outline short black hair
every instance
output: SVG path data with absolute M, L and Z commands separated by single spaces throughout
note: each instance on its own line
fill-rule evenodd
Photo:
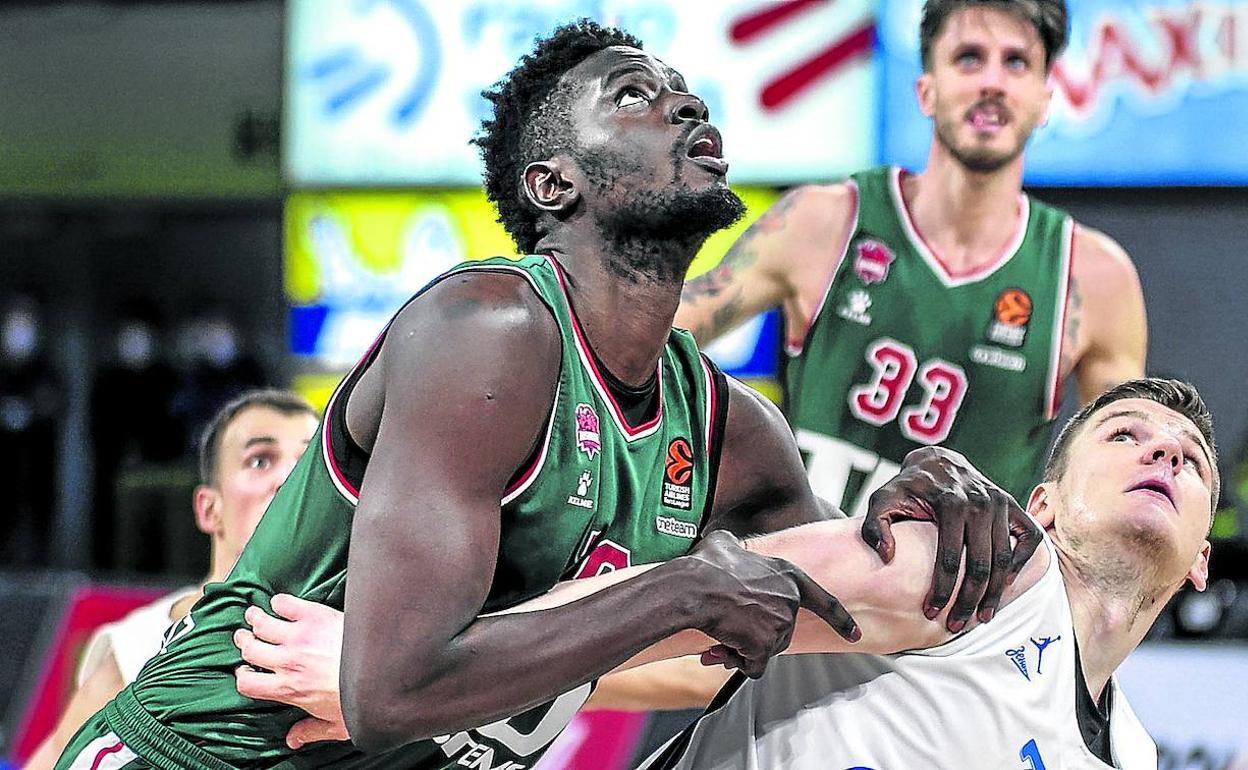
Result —
M 482 95 L 493 104 L 493 116 L 483 121 L 479 135 L 472 141 L 479 147 L 484 167 L 484 184 L 487 196 L 496 206 L 499 221 L 511 236 L 522 253 L 532 253 L 539 239 L 537 224 L 539 212 L 531 206 L 521 191 L 522 173 L 529 163 L 552 156 L 557 150 L 568 149 L 571 141 L 568 109 L 571 93 L 556 87 L 564 74 L 596 52 L 614 46 L 643 47 L 639 39 L 618 29 L 601 26 L 587 18 L 555 29 L 547 38 L 537 38 L 533 52 L 522 57 L 516 67 Z
M 1072 439 L 1093 414 L 1108 405 L 1119 400 L 1134 398 L 1151 400 L 1174 411 L 1190 420 L 1197 428 L 1209 446 L 1212 457 L 1212 506 L 1217 509 L 1220 487 L 1220 478 L 1217 466 L 1217 452 L 1210 412 L 1195 386 L 1180 380 L 1157 378 L 1141 378 L 1127 381 L 1109 389 L 1085 406 L 1066 423 L 1056 439 L 1044 471 L 1044 481 L 1056 481 L 1063 475 L 1069 461 L 1069 450 Z
M 200 482 L 207 486 L 215 486 L 218 482 L 217 466 L 223 434 L 238 415 L 245 410 L 254 407 L 261 407 L 271 409 L 284 415 L 307 414 L 319 419 L 318 411 L 303 397 L 290 391 L 268 388 L 246 391 L 220 408 L 203 431 L 199 445 L 198 457 Z
M 1045 67 L 1047 72 L 1065 48 L 1068 41 L 1068 14 L 1065 0 L 927 0 L 924 5 L 920 25 L 920 48 L 923 71 L 930 71 L 932 66 L 932 49 L 935 40 L 941 33 L 948 18 L 956 12 L 965 8 L 988 8 L 1000 10 L 1019 16 L 1031 24 L 1038 32 L 1046 53 Z

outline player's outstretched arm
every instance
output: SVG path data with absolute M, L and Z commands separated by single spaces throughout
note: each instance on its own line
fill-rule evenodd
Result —
M 555 392 L 560 348 L 553 318 L 521 280 L 511 276 L 491 275 L 446 280 L 401 314 L 347 408 L 348 424 L 373 424 L 351 411 L 383 403 L 375 437 L 357 435 L 372 451 L 354 519 L 346 596 L 341 672 L 343 716 L 355 743 L 369 752 L 485 724 L 535 706 L 603 674 L 657 640 L 693 627 L 725 644 L 745 672 L 759 675 L 766 660 L 787 644 L 799 606 L 812 605 L 827 616 L 826 601 L 813 583 L 790 566 L 744 550 L 727 532 L 705 539 L 690 555 L 665 564 L 629 583 L 543 615 L 478 618 L 492 585 L 500 535 L 499 503 L 509 480 L 543 437 Z M 365 380 L 377 371 L 384 380 L 384 397 L 371 399 Z
M 939 542 L 924 601 L 914 606 L 932 620 L 953 600 L 953 610 L 946 615 L 949 631 L 958 632 L 976 611 L 981 620 L 990 620 L 1011 577 L 1018 573 L 1041 541 L 1040 529 L 1008 494 L 976 470 L 962 455 L 940 447 L 927 447 L 908 453 L 898 474 L 871 496 L 860 536 L 887 562 L 897 553 L 891 532 L 892 521 L 906 518 L 935 523 Z M 780 411 L 766 399 L 738 382 L 733 380 L 722 461 L 711 528 L 725 528 L 739 534 L 766 532 L 828 518 L 825 505 L 812 493 L 792 434 Z M 954 584 L 966 550 L 966 578 L 955 593 Z
M 906 521 L 894 526 L 898 557 L 885 564 L 860 538 L 856 521 L 841 519 L 808 524 L 748 539 L 745 544 L 749 550 L 793 563 L 841 601 L 858 622 L 863 637 L 851 644 L 825 624 L 802 610 L 787 654 L 826 652 L 860 652 L 882 654 L 935 646 L 955 637 L 944 622 L 929 623 L 915 608 L 927 593 L 931 564 L 939 547 L 936 529 L 922 522 Z M 507 611 L 519 613 L 544 612 L 564 604 L 578 602 L 598 591 L 625 583 L 645 574 L 654 565 L 641 565 L 578 581 L 564 582 L 547 594 Z M 672 661 L 712 649 L 715 641 L 695 631 L 686 631 L 657 643 L 619 668 L 619 672 L 662 661 L 659 672 Z M 1003 607 L 1033 585 L 1048 569 L 1050 554 L 1044 549 L 1028 562 L 1004 593 Z M 935 620 L 945 621 L 951 608 L 945 608 Z M 979 623 L 971 617 L 963 631 Z M 957 588 L 963 576 L 960 571 L 954 583 Z
M 815 186 L 809 184 L 789 191 L 744 232 L 715 267 L 686 282 L 674 325 L 689 329 L 701 344 L 708 343 L 757 314 L 781 304 L 793 318 L 810 319 L 836 261 L 835 249 L 844 249 L 855 197 L 847 185 Z

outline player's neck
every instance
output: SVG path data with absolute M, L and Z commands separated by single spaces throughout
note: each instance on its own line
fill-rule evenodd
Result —
M 1020 227 L 1020 200 L 1022 173 L 1021 158 L 997 171 L 989 173 L 976 173 L 967 169 L 935 142 L 926 168 L 921 174 L 903 179 L 902 193 L 916 229 L 946 265 L 955 273 L 970 272 L 997 261 L 1017 235 Z
M 1172 592 L 1156 586 L 1158 577 L 1144 564 L 1123 558 L 1120 553 L 1076 554 L 1056 540 L 1057 551 L 1067 595 L 1070 602 L 1075 632 L 1079 642 L 1079 654 L 1088 688 L 1094 699 L 1099 700 L 1112 674 L 1143 639 L 1156 620 Z
M 578 318 L 594 351 L 615 377 L 629 385 L 640 385 L 652 377 L 659 356 L 668 339 L 683 283 L 683 269 L 670 275 L 657 275 L 645 270 L 625 270 L 616 255 L 609 252 L 612 245 L 602 242 L 578 244 L 574 240 L 546 238 L 539 245 L 539 252 L 553 254 L 565 270 L 569 293 Z M 684 254 L 661 254 L 658 258 L 671 257 L 673 261 L 688 266 Z M 687 258 L 691 262 L 694 246 Z

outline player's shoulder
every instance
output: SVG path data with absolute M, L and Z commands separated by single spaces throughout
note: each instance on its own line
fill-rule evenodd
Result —
M 1137 271 L 1128 253 L 1119 243 L 1107 234 L 1075 221 L 1073 236 L 1073 261 L 1072 266 L 1077 278 L 1085 278 L 1097 281 L 1108 281 L 1115 285 L 1122 281 L 1138 281 Z
M 444 276 L 399 312 L 394 321 L 394 330 L 402 334 L 426 334 L 443 324 L 486 334 L 502 334 L 530 337 L 532 342 L 557 336 L 557 323 L 548 304 L 538 292 L 534 283 L 522 270 L 482 268 L 457 271 Z
M 858 193 L 856 184 L 850 180 L 821 184 L 805 184 L 794 187 L 787 191 L 776 205 L 776 209 L 787 207 L 804 217 L 825 220 L 830 224 L 842 223 L 845 215 L 857 205 Z

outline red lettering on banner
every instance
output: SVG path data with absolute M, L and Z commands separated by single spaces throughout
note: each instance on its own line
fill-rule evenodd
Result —
M 1119 15 L 1111 15 L 1101 20 L 1093 30 L 1081 54 L 1069 54 L 1055 63 L 1052 74 L 1055 90 L 1077 115 L 1087 116 L 1097 109 L 1107 86 L 1117 81 L 1133 84 L 1149 96 L 1156 96 L 1187 80 L 1211 81 L 1226 73 L 1248 71 L 1248 60 L 1242 55 L 1238 43 L 1241 27 L 1248 24 L 1248 2 L 1219 7 L 1195 2 L 1178 8 L 1152 7 L 1134 11 L 1149 20 L 1152 39 L 1138 40 L 1139 27 L 1129 24 Z M 1160 54 L 1145 54 L 1150 50 L 1160 50 Z

